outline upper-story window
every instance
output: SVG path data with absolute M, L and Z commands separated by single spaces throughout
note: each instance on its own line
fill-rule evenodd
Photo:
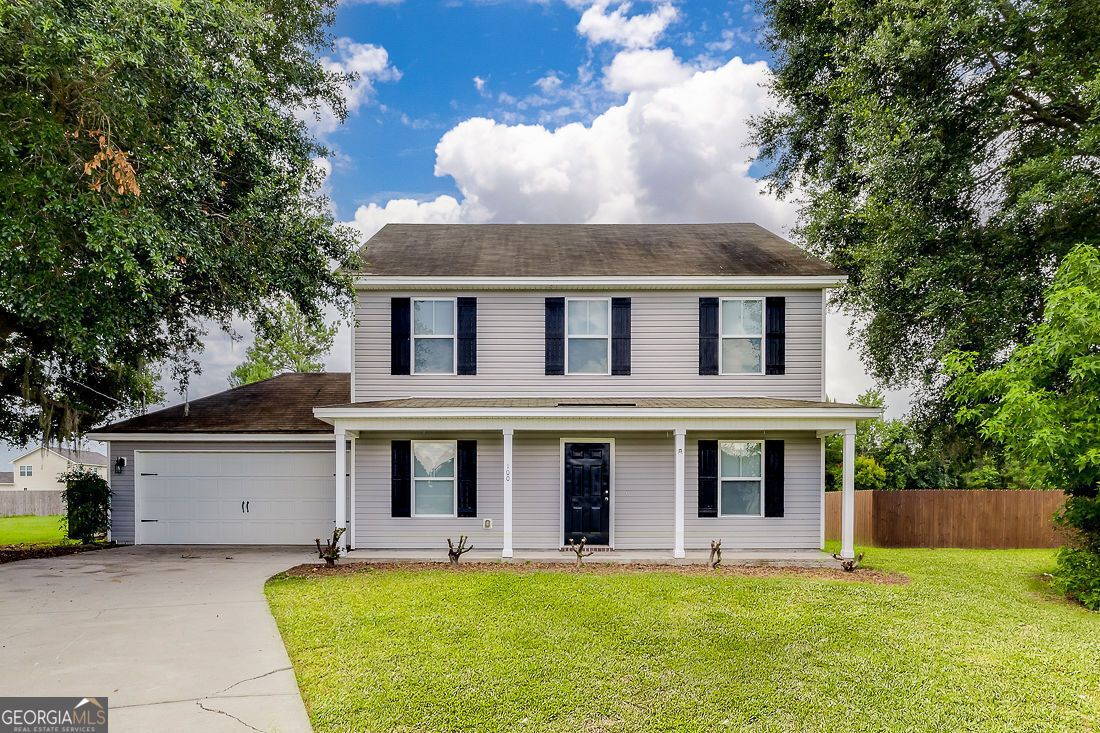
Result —
M 451 299 L 413 299 L 412 304 L 412 330 L 413 374 L 454 374 L 456 357 L 455 320 L 455 301 Z
M 19 475 L 23 477 L 27 477 L 32 476 L 32 466 L 28 465 L 20 465 L 19 468 Z
M 610 299 L 566 299 L 566 374 L 609 374 L 610 354 Z
M 763 348 L 764 326 L 764 300 L 760 298 L 727 298 L 721 300 L 720 319 L 720 373 L 729 375 L 738 374 L 764 374 Z

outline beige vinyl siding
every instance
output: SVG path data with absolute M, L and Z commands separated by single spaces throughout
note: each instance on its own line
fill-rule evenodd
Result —
M 298 451 L 333 450 L 333 443 L 323 441 L 299 441 L 267 442 L 263 441 L 231 442 L 222 441 L 198 442 L 151 441 L 135 442 L 112 441 L 109 445 L 109 466 L 113 466 L 118 457 L 124 457 L 127 464 L 120 475 L 112 471 L 107 474 L 112 491 L 111 510 L 111 535 L 113 540 L 121 544 L 132 544 L 134 540 L 135 524 L 134 509 L 135 451 L 268 451 L 277 450 Z
M 760 548 L 775 549 L 818 548 L 820 543 L 820 521 L 822 506 L 820 440 L 814 436 L 795 433 L 770 433 L 766 435 L 745 433 L 689 433 L 686 437 L 685 488 L 685 548 L 690 549 L 709 548 L 710 540 L 721 539 L 724 549 Z M 780 518 L 748 517 L 716 517 L 702 518 L 698 516 L 698 441 L 702 439 L 762 439 L 784 439 L 784 516 Z
M 361 549 L 398 549 L 425 548 L 445 551 L 448 537 L 457 542 L 461 534 L 468 535 L 471 544 L 480 549 L 498 549 L 502 548 L 503 492 L 503 439 L 501 433 L 362 433 L 355 443 L 355 547 Z M 477 518 L 391 517 L 391 440 L 477 440 Z M 493 529 L 484 529 L 483 524 L 485 518 L 493 519 Z
M 366 434 L 356 441 L 356 548 L 446 548 L 446 538 L 468 533 L 474 546 L 496 549 L 502 547 L 502 438 L 500 433 L 434 433 Z M 556 549 L 561 546 L 562 516 L 561 439 L 566 438 L 580 442 L 614 438 L 613 535 L 616 549 L 672 549 L 674 538 L 674 441 L 671 432 L 639 432 L 614 435 L 576 431 L 550 432 L 516 431 L 513 442 L 513 547 L 517 549 Z M 793 433 L 768 435 L 785 440 L 785 518 L 734 518 L 700 519 L 697 515 L 697 439 L 720 435 L 688 433 L 685 479 L 686 547 L 707 548 L 711 539 L 722 538 L 726 548 L 817 548 L 819 539 L 820 505 L 820 443 L 816 437 Z M 478 518 L 394 518 L 390 516 L 390 439 L 478 439 Z M 493 530 L 483 530 L 482 521 L 487 517 L 493 518 Z M 721 437 L 750 437 L 743 434 L 725 433 Z
M 465 376 L 439 375 L 398 376 L 390 374 L 390 302 L 392 297 L 418 297 L 425 293 L 359 291 L 354 340 L 355 401 L 409 397 L 498 396 L 659 396 L 663 397 L 758 396 L 819 400 L 822 396 L 822 298 L 820 290 L 762 291 L 729 292 L 609 292 L 577 293 L 553 291 L 477 292 L 446 293 L 450 296 L 472 296 L 478 299 L 478 374 Z M 780 375 L 699 376 L 698 371 L 698 299 L 707 296 L 751 297 L 784 296 L 786 300 L 786 374 Z M 545 376 L 545 297 L 601 297 L 614 295 L 632 298 L 632 372 L 630 376 L 590 375 Z

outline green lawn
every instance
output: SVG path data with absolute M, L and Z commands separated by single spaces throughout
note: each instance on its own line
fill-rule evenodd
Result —
M 0 518 L 0 545 L 27 544 L 59 544 L 66 538 L 60 525 L 61 515 L 39 516 L 25 515 L 20 516 Z
M 1054 596 L 1036 576 L 1053 568 L 1054 551 L 870 550 L 867 564 L 909 575 L 912 584 L 896 586 L 790 577 L 689 576 L 651 572 L 628 575 L 422 571 L 376 571 L 319 578 L 275 577 L 266 590 L 317 731 L 647 731 L 651 730 L 990 731 L 1095 731 L 1100 729 L 1100 617 Z

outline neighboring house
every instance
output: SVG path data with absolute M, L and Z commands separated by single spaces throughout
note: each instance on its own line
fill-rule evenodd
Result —
M 123 543 L 307 543 L 338 526 L 348 526 L 347 542 L 356 548 L 438 548 L 461 533 L 509 558 L 518 549 L 558 549 L 572 539 L 619 549 L 662 549 L 679 558 L 720 538 L 726 548 L 818 548 L 824 541 L 824 436 L 844 434 L 845 554 L 851 555 L 852 462 L 856 422 L 880 416 L 879 409 L 825 401 L 825 291 L 844 282 L 844 274 L 756 225 L 390 225 L 368 241 L 358 291 L 351 374 L 288 374 L 108 426 L 92 436 L 110 442 L 111 462 L 126 461 L 113 475 L 113 539 Z
M 53 446 L 34 448 L 13 460 L 14 471 L 10 474 L 0 474 L 0 490 L 31 491 L 59 491 L 64 488 L 58 480 L 61 475 L 76 468 L 93 472 L 106 478 L 107 472 L 107 456 L 93 451 L 75 450 Z M 4 475 L 12 476 L 12 486 L 5 486 L 3 480 Z

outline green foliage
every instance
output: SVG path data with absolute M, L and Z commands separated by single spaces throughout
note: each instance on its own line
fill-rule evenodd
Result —
M 886 488 L 887 478 L 885 470 L 874 458 L 867 456 L 857 456 L 854 463 L 854 486 L 856 490 L 880 490 Z
M 1058 570 L 1054 575 L 1053 585 L 1058 590 L 1091 610 L 1100 612 L 1100 553 L 1074 548 L 1063 548 L 1058 555 Z
M 841 435 L 826 436 L 825 452 L 826 474 L 825 478 L 826 486 L 826 491 L 838 491 L 842 489 L 843 444 Z
M 286 372 L 323 372 L 324 356 L 331 347 L 337 328 L 315 320 L 307 319 L 292 302 L 285 302 L 281 309 L 275 312 L 267 333 L 258 335 L 254 343 L 247 351 L 245 361 L 233 370 L 228 380 L 232 387 L 242 386 Z
M 87 544 L 91 543 L 98 535 L 106 533 L 110 529 L 109 515 L 111 499 L 111 489 L 106 479 L 91 471 L 75 469 L 64 474 L 58 479 L 66 484 L 63 494 L 67 514 L 62 520 L 67 526 L 67 536 Z
M 332 45 L 326 29 L 333 17 L 336 0 L 253 3 L 246 0 L 151 2 L 144 0 L 27 0 L 0 3 L 0 290 L 0 436 L 16 443 L 51 432 L 69 435 L 117 410 L 130 411 L 151 400 L 148 371 L 170 363 L 175 378 L 185 385 L 208 323 L 226 329 L 237 316 L 254 322 L 261 335 L 269 330 L 269 305 L 290 298 L 307 317 L 317 318 L 322 302 L 350 305 L 349 277 L 336 266 L 352 264 L 353 234 L 334 224 L 313 159 L 326 151 L 310 138 L 300 115 L 327 105 L 342 118 L 347 75 L 326 71 L 317 54 Z
M 1064 491 L 1068 498 L 1058 520 L 1073 533 L 1074 545 L 1093 557 L 1100 553 L 1100 249 L 1083 244 L 1074 248 L 1063 260 L 1046 295 L 1045 317 L 1031 330 L 1031 342 L 1015 349 L 1003 367 L 982 371 L 974 354 L 958 353 L 947 358 L 945 368 L 953 381 L 948 395 L 958 406 L 958 420 L 977 424 L 983 436 L 1004 446 L 1039 482 Z M 1094 590 L 1100 592 L 1100 576 L 1096 576 Z
M 773 57 L 775 110 L 756 120 L 757 138 L 777 192 L 802 195 L 798 232 L 810 249 L 849 273 L 849 281 L 838 293 L 838 302 L 857 318 L 863 360 L 878 382 L 890 386 L 909 384 L 922 390 L 919 404 L 942 404 L 941 358 L 955 349 L 972 352 L 979 370 L 999 364 L 1042 315 L 1042 295 L 1058 262 L 1077 242 L 1100 240 L 1100 3 L 1093 0 L 889 0 L 759 0 Z M 937 432 L 952 421 L 949 411 L 931 409 L 929 426 Z M 977 434 L 963 431 L 940 442 L 951 451 L 955 441 L 972 444 Z

